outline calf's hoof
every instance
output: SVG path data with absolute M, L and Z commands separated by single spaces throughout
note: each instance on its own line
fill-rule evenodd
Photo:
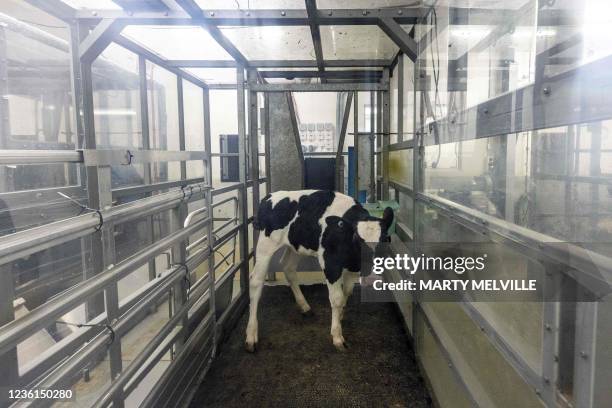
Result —
M 245 342 L 245 347 L 246 351 L 250 353 L 254 353 L 256 351 L 257 347 L 257 343 L 255 342 L 253 343 Z
M 313 313 L 312 309 L 310 309 L 306 311 L 301 311 L 302 316 L 306 318 L 309 318 L 314 316 L 314 311 Z
M 337 351 L 341 352 L 345 352 L 348 350 L 348 346 L 346 342 L 344 341 L 340 341 L 338 342 L 334 342 L 333 344 Z

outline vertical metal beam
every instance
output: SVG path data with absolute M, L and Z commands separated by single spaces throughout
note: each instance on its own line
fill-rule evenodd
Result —
M 139 55 L 139 79 L 141 126 L 141 130 L 142 134 L 141 138 L 142 150 L 150 150 L 149 124 L 148 109 L 148 98 L 146 72 L 146 59 Z M 154 227 L 153 216 L 148 216 L 146 224 L 146 233 L 148 236 L 148 243 L 151 244 L 154 242 Z M 144 175 L 143 180 L 144 184 L 150 184 L 152 180 L 151 163 L 144 163 Z M 153 259 L 148 262 L 149 276 L 149 280 L 155 279 L 156 275 L 156 269 L 155 260 Z M 149 197 L 153 194 L 149 192 L 144 194 Z
M 259 168 L 259 145 L 258 122 L 258 116 L 259 112 L 258 105 L 258 97 L 257 92 L 249 91 L 248 96 L 249 116 L 248 114 L 249 127 L 250 164 L 250 172 L 252 183 L 252 195 L 253 215 L 257 214 L 260 199 Z M 256 69 L 249 69 L 247 75 L 248 84 L 257 83 L 257 73 Z M 258 236 L 258 231 L 253 228 L 253 247 L 255 248 Z
M 177 77 L 178 127 L 179 151 L 186 151 L 184 111 L 183 84 L 181 76 Z M 188 300 L 188 288 L 185 280 L 179 280 L 173 288 L 173 296 L 172 313 L 173 315 L 179 311 Z M 171 210 L 171 216 L 172 220 L 171 227 L 173 232 L 183 228 L 185 219 L 188 213 L 187 203 L 182 201 L 179 206 Z M 178 265 L 185 264 L 187 259 L 186 242 L 184 240 L 177 243 L 172 249 L 172 257 L 173 263 Z M 177 340 L 174 345 L 174 352 L 178 353 L 183 346 L 188 336 L 186 328 L 188 324 L 187 313 L 184 314 L 182 321 L 181 335 L 177 337 Z M 180 179 L 184 181 L 187 177 L 186 170 L 187 165 L 186 161 L 180 161 Z M 191 281 L 191 272 L 186 268 L 185 273 L 189 282 Z
M 350 110 L 352 101 L 353 94 L 348 92 L 346 103 L 343 114 L 337 150 L 335 159 L 336 167 L 336 191 L 343 193 L 344 191 L 344 162 L 343 151 L 345 139 L 346 131 L 350 114 Z
M 269 106 L 270 102 L 268 93 L 264 93 L 264 114 L 265 150 L 265 163 L 266 185 L 266 190 L 267 194 L 271 193 L 272 188 L 271 187 L 270 159 L 270 110 Z
M 382 153 L 380 157 L 382 160 L 381 166 L 382 172 L 382 189 L 381 196 L 383 200 L 389 200 L 389 187 L 388 183 L 389 179 L 389 155 L 390 133 L 390 90 L 382 91 L 383 106 L 382 107 Z M 383 72 L 383 82 L 388 85 L 390 74 L 389 68 L 385 68 Z
M 210 255 L 207 260 L 208 264 L 208 279 L 210 286 L 210 292 L 209 303 L 213 321 L 213 331 L 212 338 L 217 339 L 217 326 L 215 304 L 215 281 L 216 283 L 215 258 L 214 253 L 212 249 L 215 245 L 215 238 L 213 233 L 214 227 L 213 220 L 212 201 L 212 187 L 206 194 L 206 207 L 208 210 L 208 216 L 212 222 L 207 223 L 206 232 L 208 239 L 208 246 L 210 250 Z M 208 89 L 203 89 L 203 104 L 204 126 L 204 146 L 206 154 L 205 167 L 205 183 L 213 187 L 212 157 L 211 155 L 212 151 L 210 117 L 210 97 Z M 217 341 L 212 341 L 213 349 L 211 353 L 211 360 L 216 356 L 216 347 Z
M 371 204 L 376 201 L 376 152 L 375 145 L 376 137 L 375 135 L 378 115 L 377 114 L 378 108 L 377 110 L 376 101 L 378 92 L 370 91 L 370 133 L 369 137 L 370 141 L 370 191 L 368 200 Z
M 398 87 L 397 110 L 397 142 L 403 142 L 404 126 L 404 116 L 403 118 L 404 110 L 404 55 L 400 54 L 398 58 L 397 71 Z
M 111 172 L 110 166 L 87 166 L 87 181 L 88 203 L 90 208 L 100 210 L 112 207 Z M 91 269 L 90 273 L 97 274 L 102 272 L 115 262 L 114 222 L 104 222 L 99 231 L 92 234 L 91 261 Z M 81 72 L 83 99 L 83 113 L 85 148 L 90 149 L 96 149 L 96 135 L 95 130 L 92 70 L 91 62 L 81 61 Z M 117 281 L 105 288 L 104 297 L 104 306 L 109 323 L 119 318 L 118 292 Z M 114 339 L 109 348 L 109 355 L 111 374 L 112 379 L 118 378 L 122 370 L 121 339 Z M 104 311 L 100 304 L 100 299 L 98 295 L 87 303 L 87 320 L 91 319 Z M 117 395 L 112 404 L 123 408 L 123 395 Z M 88 271 L 83 278 L 89 278 Z
M 353 199 L 354 197 L 357 201 L 359 197 L 359 137 L 360 139 L 359 130 L 359 112 L 358 95 L 358 91 L 354 91 L 353 114 L 353 123 L 354 144 L 353 173 L 354 176 Z
M 239 64 L 236 70 L 237 76 L 237 102 L 238 124 L 239 146 L 239 182 L 242 184 L 238 190 L 239 196 L 239 219 L 241 226 L 239 232 L 240 258 L 241 262 L 240 273 L 241 291 L 244 292 L 248 290 L 248 276 L 249 272 L 248 257 L 248 206 L 246 182 L 247 151 L 246 146 L 245 88 L 244 67 Z
M 318 71 L 322 73 L 325 71 L 323 54 L 322 49 L 320 32 L 320 28 L 318 22 L 318 15 L 317 11 L 316 0 L 305 0 L 305 4 L 307 12 L 311 34 L 313 44 L 314 48 Z M 321 81 L 323 84 L 327 80 L 321 75 Z

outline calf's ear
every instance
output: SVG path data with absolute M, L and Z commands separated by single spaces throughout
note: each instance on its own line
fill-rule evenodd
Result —
M 394 214 L 392 209 L 390 207 L 386 207 L 383 213 L 382 222 L 382 226 L 385 232 L 388 230 L 392 223 L 394 218 Z

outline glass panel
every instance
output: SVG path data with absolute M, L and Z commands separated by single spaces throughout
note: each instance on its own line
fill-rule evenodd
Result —
M 202 80 L 209 84 L 236 84 L 236 68 L 186 68 L 185 70 Z
M 307 26 L 257 26 L 253 27 L 220 27 L 221 31 L 239 50 L 247 59 L 258 60 L 272 59 L 279 60 L 290 60 L 295 59 L 302 60 L 315 58 L 314 49 L 311 38 L 310 28 Z
M 196 0 L 196 3 L 203 9 L 246 9 L 244 10 L 253 9 L 305 9 L 305 2 L 302 0 L 235 0 L 231 1 L 225 0 Z
M 203 92 L 202 88 L 187 81 L 183 81 L 184 119 L 185 140 L 186 150 L 204 150 L 204 119 Z
M 389 151 L 389 175 L 390 179 L 399 183 L 412 187 L 413 179 L 413 152 L 412 148 L 407 150 L 393 151 Z
M 375 26 L 362 25 L 358 26 L 331 26 L 320 26 L 323 55 L 325 59 L 391 59 L 397 54 L 398 48 L 395 44 L 379 27 Z
M 232 60 L 231 56 L 201 27 L 185 26 L 128 26 L 122 32 L 122 34 L 149 49 L 165 59 L 194 60 Z

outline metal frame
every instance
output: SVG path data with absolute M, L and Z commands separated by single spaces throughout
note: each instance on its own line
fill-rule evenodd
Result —
M 201 10 L 194 0 L 175 0 L 182 10 L 149 11 L 75 10 L 58 0 L 26 0 L 70 25 L 71 80 L 76 127 L 76 151 L 0 151 L 0 164 L 85 163 L 86 185 L 69 188 L 88 194 L 89 205 L 95 211 L 0 238 L 0 263 L 4 264 L 77 237 L 92 250 L 94 275 L 25 316 L 0 327 L 0 357 L 9 363 L 17 343 L 83 301 L 102 315 L 92 321 L 101 324 L 106 318 L 118 338 L 131 328 L 158 299 L 172 291 L 174 315 L 131 364 L 122 368 L 120 342 L 111 340 L 111 333 L 100 327 L 83 328 L 67 343 L 40 358 L 14 380 L 24 386 L 68 386 L 78 370 L 109 351 L 113 379 L 96 405 L 123 406 L 124 391 L 131 391 L 167 350 L 174 349 L 174 360 L 143 404 L 150 407 L 161 401 L 187 401 L 190 387 L 205 373 L 219 343 L 236 321 L 247 304 L 249 249 L 247 189 L 253 188 L 253 211 L 257 211 L 260 184 L 271 180 L 259 177 L 257 92 L 296 92 L 350 92 L 343 118 L 343 142 L 351 96 L 354 100 L 354 134 L 358 140 L 358 91 L 370 92 L 372 156 L 371 197 L 388 198 L 389 186 L 413 199 L 413 225 L 399 228 L 416 252 L 423 237 L 420 220 L 424 205 L 436 208 L 444 216 L 520 251 L 526 256 L 548 259 L 552 263 L 562 262 L 570 250 L 577 263 L 572 271 L 574 278 L 599 279 L 599 275 L 589 269 L 594 265 L 609 275 L 611 259 L 571 247 L 561 252 L 549 243 L 555 240 L 423 192 L 424 146 L 612 118 L 609 74 L 612 62 L 610 57 L 549 78 L 538 75 L 534 84 L 484 102 L 463 113 L 468 122 L 459 124 L 440 117 L 431 127 L 438 129 L 436 138 L 424 127 L 415 130 L 414 140 L 403 141 L 403 64 L 414 62 L 414 107 L 422 96 L 421 112 L 413 111 L 413 123 L 425 123 L 424 63 L 416 58 L 433 38 L 431 32 L 417 42 L 400 25 L 425 23 L 430 9 L 421 7 L 341 10 L 318 10 L 314 1 L 306 0 L 306 10 Z M 93 116 L 92 62 L 113 41 L 139 56 L 143 151 L 97 150 Z M 202 25 L 235 61 L 168 61 L 121 35 L 121 29 L 132 24 Z M 255 25 L 309 25 L 315 52 L 314 60 L 250 61 L 220 32 L 219 26 L 251 26 Z M 240 182 L 212 191 L 209 89 L 233 89 L 237 90 Z M 147 95 L 144 68 L 148 60 L 177 75 L 181 152 L 148 151 Z M 402 51 L 392 60 L 325 60 L 320 41 L 320 25 L 374 25 L 381 28 Z M 555 363 L 551 359 L 558 342 L 558 333 L 544 328 L 546 351 L 539 377 L 467 301 L 463 309 L 476 323 L 485 326 L 488 338 L 549 406 L 554 400 Z M 172 209 L 177 230 L 116 264 L 112 225 Z M 580 375 L 576 401 L 581 407 L 593 405 L 593 375 L 594 329 L 597 319 L 597 305 L 579 304 L 578 317 L 587 327 L 577 338 L 576 372 Z M 205 153 L 185 151 L 182 87 L 184 79 L 202 88 L 205 124 Z M 170 267 L 130 299 L 118 302 L 116 282 L 142 264 L 150 263 L 155 255 L 172 248 L 175 265 Z M 449 8 L 448 24 L 502 24 L 508 19 L 520 26 L 525 10 L 488 10 Z M 238 221 L 224 236 L 215 241 L 212 211 L 215 196 L 234 191 L 238 193 Z M 129 165 L 136 162 L 145 163 L 145 185 L 110 190 L 110 165 Z M 413 188 L 389 179 L 389 151 L 413 149 Z M 214 249 L 238 234 L 240 242 L 239 262 L 215 283 Z M 209 85 L 185 71 L 185 67 L 224 67 L 237 69 L 236 85 Z M 150 162 L 181 160 L 181 181 L 150 184 Z M 237 272 L 240 277 L 240 293 L 221 317 L 215 314 L 215 289 L 232 280 Z M 390 99 L 389 76 L 398 71 L 398 143 L 390 144 Z M 205 200 L 206 217 L 183 227 L 188 202 Z M 571 17 L 554 10 L 539 9 L 539 24 L 561 25 L 571 23 Z M 210 272 L 189 290 L 181 280 L 185 273 L 205 261 Z M 208 246 L 187 256 L 186 238 L 205 229 Z M 264 78 L 289 78 L 304 77 L 321 78 L 321 84 L 268 84 Z M 203 160 L 206 177 L 188 180 L 185 160 Z M 545 306 L 545 322 L 555 328 L 559 311 L 552 304 Z M 133 194 L 147 194 L 143 199 L 113 207 L 113 199 Z M 439 345 L 443 345 L 422 309 L 414 306 L 415 317 L 421 313 Z M 556 50 L 538 56 L 536 66 L 551 62 Z M 492 33 L 477 46 L 481 47 L 505 33 L 506 27 Z M 199 307 L 192 316 L 206 315 L 192 330 L 189 308 Z M 261 68 L 316 68 L 316 71 L 265 71 Z M 199 362 L 190 361 L 189 354 L 198 351 L 205 357 Z M 328 71 L 328 67 L 355 67 L 350 71 Z M 597 106 L 583 106 L 586 99 L 597 100 Z M 360 71 L 365 67 L 380 67 L 384 71 Z M 11 285 L 2 286 L 12 300 Z M 339 145 L 335 160 L 344 159 Z M 267 114 L 262 127 L 267 139 Z M 88 341 L 81 353 L 73 352 Z M 171 190 L 152 197 L 151 192 Z M 247 180 L 248 163 L 252 180 Z M 20 199 L 31 192 L 21 192 Z

